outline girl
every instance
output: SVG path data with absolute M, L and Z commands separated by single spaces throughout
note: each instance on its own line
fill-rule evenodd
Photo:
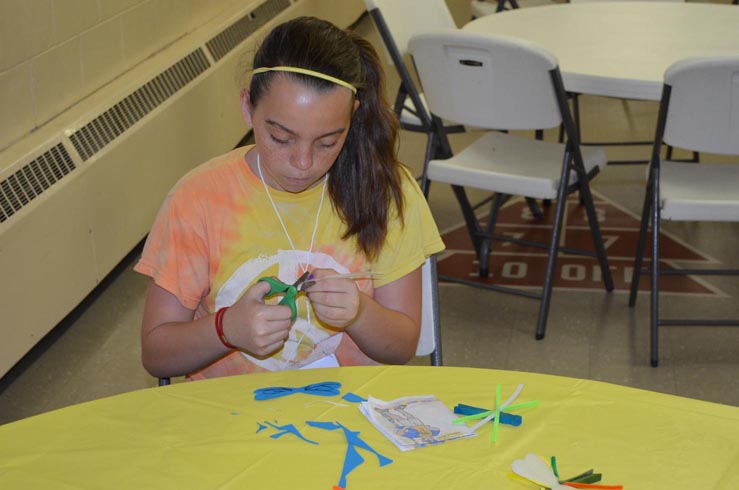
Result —
M 142 324 L 142 359 L 145 368 L 156 377 L 187 375 L 197 378 L 302 367 L 407 362 L 414 354 L 420 330 L 421 266 L 427 257 L 444 249 L 426 202 L 411 175 L 396 161 L 397 123 L 384 98 L 383 74 L 371 44 L 324 21 L 303 16 L 278 26 L 269 34 L 255 55 L 250 86 L 240 94 L 245 123 L 253 129 L 255 145 L 222 155 L 190 171 L 170 192 L 154 223 L 136 270 L 151 277 Z M 289 306 L 276 304 L 279 298 L 267 297 L 271 284 L 257 279 L 271 275 L 290 285 L 307 271 L 313 276 L 304 292 L 298 292 L 296 319 Z M 329 278 L 345 273 L 364 273 L 364 278 Z

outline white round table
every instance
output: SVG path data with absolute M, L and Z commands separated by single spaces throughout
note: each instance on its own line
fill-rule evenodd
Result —
M 525 39 L 537 43 L 548 50 L 558 58 L 566 89 L 573 92 L 629 99 L 660 100 L 663 76 L 667 67 L 679 59 L 700 56 L 739 55 L 739 6 L 697 3 L 634 2 L 627 1 L 568 4 L 516 9 L 476 19 L 463 27 L 465 31 L 495 34 Z

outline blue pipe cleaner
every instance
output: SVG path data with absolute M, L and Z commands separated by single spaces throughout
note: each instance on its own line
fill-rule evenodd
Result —
M 303 393 L 320 396 L 335 396 L 340 394 L 341 383 L 329 381 L 311 384 L 303 387 L 292 388 L 290 387 L 271 387 L 261 388 L 254 390 L 254 400 L 266 400 L 297 393 Z

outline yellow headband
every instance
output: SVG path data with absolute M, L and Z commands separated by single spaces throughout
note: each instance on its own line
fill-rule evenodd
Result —
M 356 95 L 357 91 L 356 87 L 347 82 L 329 75 L 315 71 L 296 67 L 284 66 L 278 66 L 274 67 L 264 67 L 258 68 L 253 71 L 253 74 L 257 74 L 272 71 L 278 71 L 299 73 L 323 79 L 344 87 L 352 91 Z

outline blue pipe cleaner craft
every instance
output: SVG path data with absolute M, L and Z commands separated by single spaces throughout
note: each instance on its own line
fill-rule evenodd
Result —
M 340 394 L 341 383 L 329 381 L 311 384 L 303 387 L 292 388 L 290 387 L 271 387 L 261 388 L 254 390 L 254 400 L 266 400 L 297 393 L 302 393 L 320 396 L 336 396 Z

